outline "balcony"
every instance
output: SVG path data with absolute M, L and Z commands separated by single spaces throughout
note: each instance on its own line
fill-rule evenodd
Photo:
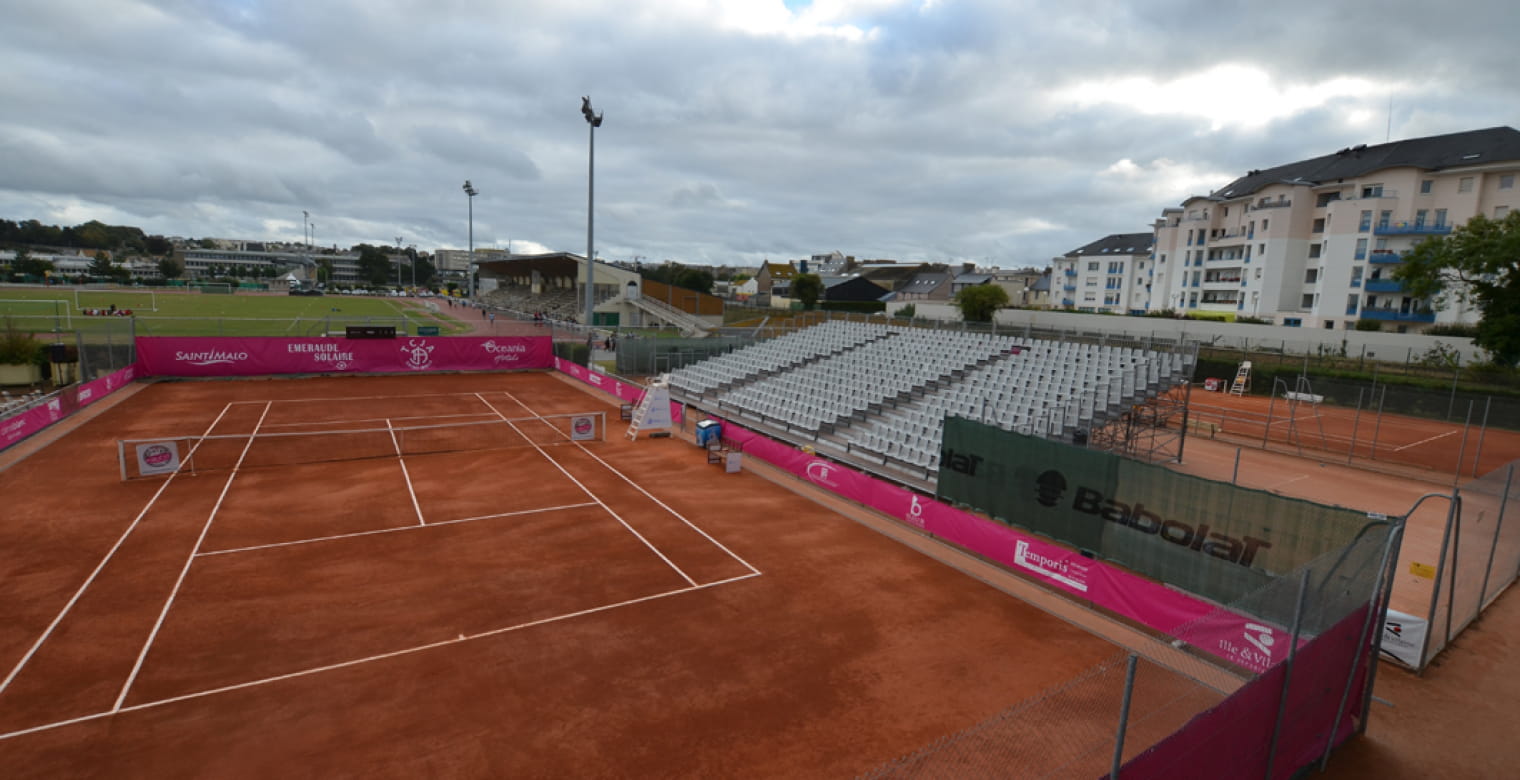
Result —
M 1400 281 L 1391 279 L 1368 279 L 1365 283 L 1365 291 L 1375 293 L 1398 293 L 1404 291 L 1404 286 Z
M 1387 308 L 1365 308 L 1362 313 L 1361 318 L 1384 321 L 1426 323 L 1434 322 L 1436 314 L 1432 311 L 1417 311 L 1403 312 L 1397 309 Z
M 1063 272 L 1066 277 L 1075 277 L 1078 275 L 1076 269 L 1067 269 Z
M 1280 200 L 1275 202 L 1260 203 L 1250 206 L 1250 210 L 1255 211 L 1269 209 L 1284 208 L 1291 207 L 1292 200 Z
M 1062 287 L 1063 291 L 1073 292 L 1077 289 L 1076 285 L 1072 284 L 1067 284 Z
M 1402 263 L 1403 258 L 1403 254 L 1387 250 L 1373 250 L 1369 257 L 1369 263 L 1382 265 Z
M 1385 225 L 1380 223 L 1373 232 L 1377 235 L 1446 235 L 1452 233 L 1452 226 L 1441 224 L 1426 224 L 1415 222 L 1395 222 Z
M 1069 307 L 1074 306 L 1075 302 L 1073 299 L 1062 299 L 1061 304 L 1063 306 Z

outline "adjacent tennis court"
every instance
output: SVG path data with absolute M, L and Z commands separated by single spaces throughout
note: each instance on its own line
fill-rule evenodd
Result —
M 6 555 L 0 647 L 0 759 L 10 775 L 262 775 L 296 766 L 307 774 L 686 775 L 840 776 L 858 774 L 999 713 L 1122 653 L 1121 649 L 752 474 L 724 475 L 682 439 L 626 441 L 614 406 L 547 373 L 154 384 L 0 476 L 5 496 L 25 496 L 0 532 Z M 1220 699 L 1222 693 L 1149 662 L 1135 700 L 1132 755 Z M 1057 763 L 1101 773 L 1119 702 L 1102 694 L 1062 713 L 1065 731 L 1099 735 L 1091 747 L 1069 735 L 1029 734 L 1032 761 L 1060 746 L 1073 752 Z M 137 446 L 173 442 L 178 471 L 143 474 Z

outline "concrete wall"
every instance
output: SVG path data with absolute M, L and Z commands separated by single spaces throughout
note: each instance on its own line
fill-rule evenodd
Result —
M 1188 338 L 1209 346 L 1260 351 L 1280 349 L 1289 354 L 1342 353 L 1349 357 L 1363 357 L 1391 362 L 1416 361 L 1439 344 L 1461 353 L 1463 365 L 1480 360 L 1482 351 L 1468 339 L 1387 332 L 1331 330 L 1145 317 L 1108 316 L 1044 310 L 1005 309 L 997 312 L 996 321 L 999 326 L 1083 331 L 1165 339 Z M 950 321 L 960 321 L 959 311 L 953 305 L 920 301 L 914 303 L 917 318 Z M 888 313 L 894 313 L 906 304 L 888 303 Z

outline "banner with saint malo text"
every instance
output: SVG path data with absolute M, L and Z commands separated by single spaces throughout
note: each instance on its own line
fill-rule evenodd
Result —
M 138 337 L 137 342 L 138 364 L 144 376 L 201 377 L 328 373 L 389 373 L 532 369 L 549 368 L 554 364 L 550 337 L 399 337 L 392 339 L 352 339 L 328 337 L 285 338 L 255 337 Z

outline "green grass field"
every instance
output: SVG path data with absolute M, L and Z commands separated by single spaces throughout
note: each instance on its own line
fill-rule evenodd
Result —
M 427 308 L 428 299 L 384 298 L 361 296 L 291 296 L 280 294 L 239 294 L 227 295 L 158 291 L 152 300 L 144 291 L 127 288 L 119 290 L 86 289 L 80 301 L 86 307 L 108 308 L 111 304 L 133 310 L 137 335 L 207 335 L 312 336 L 358 324 L 392 325 L 413 334 L 418 326 L 437 326 L 442 334 L 466 332 L 469 328 L 457 319 Z M 84 316 L 76 306 L 73 288 L 54 289 L 0 285 L 0 315 L 22 329 L 35 331 L 120 329 L 122 318 Z M 147 310 L 156 303 L 156 311 Z

